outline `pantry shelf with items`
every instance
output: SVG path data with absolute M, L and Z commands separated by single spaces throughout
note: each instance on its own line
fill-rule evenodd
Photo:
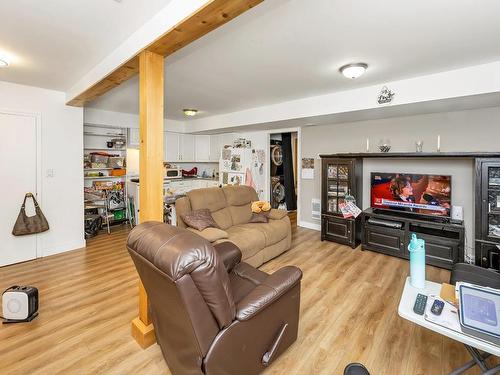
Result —
M 126 181 L 127 177 L 126 162 L 127 129 L 88 125 L 84 125 L 84 157 L 83 164 L 84 184 L 85 234 L 86 238 L 94 237 L 104 226 L 109 234 L 111 225 L 130 221 L 129 209 L 127 200 Z

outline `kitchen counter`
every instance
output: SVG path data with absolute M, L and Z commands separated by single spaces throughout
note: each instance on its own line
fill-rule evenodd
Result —
M 163 185 L 164 197 L 164 202 L 168 204 L 173 205 L 176 199 L 184 195 L 191 190 L 210 187 L 215 187 L 219 185 L 219 180 L 209 177 L 205 178 L 201 177 L 183 177 L 185 178 L 169 179 L 164 179 Z M 127 183 L 128 196 L 133 199 L 135 218 L 138 218 L 139 212 L 139 203 L 140 183 L 128 180 Z M 173 216 L 176 216 L 172 214 L 171 220 L 174 222 Z M 170 209 L 175 210 L 172 206 Z
M 172 178 L 164 178 L 164 184 L 170 182 L 178 182 L 183 181 L 181 182 L 190 181 L 206 181 L 217 182 L 218 184 L 218 178 L 207 177 L 203 177 L 199 176 L 200 177 L 192 177 Z M 128 182 L 136 184 L 139 184 L 139 182 L 131 181 L 131 179 L 137 179 L 140 177 L 136 176 L 130 177 Z

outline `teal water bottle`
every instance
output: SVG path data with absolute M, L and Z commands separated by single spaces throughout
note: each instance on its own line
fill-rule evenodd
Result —
M 410 253 L 410 282 L 413 287 L 418 288 L 425 288 L 425 240 L 417 238 L 416 234 L 413 233 L 409 244 L 408 249 Z

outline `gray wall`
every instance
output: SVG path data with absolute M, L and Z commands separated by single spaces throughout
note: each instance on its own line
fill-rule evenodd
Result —
M 390 138 L 392 147 L 390 151 L 415 151 L 415 140 L 424 140 L 424 151 L 436 151 L 437 135 L 441 135 L 441 151 L 500 151 L 500 107 L 403 117 L 319 126 L 303 127 L 301 141 L 302 157 L 315 157 L 315 180 L 301 180 L 300 202 L 301 206 L 301 220 L 308 223 L 319 224 L 318 220 L 311 219 L 311 199 L 320 197 L 320 160 L 316 157 L 322 153 L 355 152 L 364 152 L 366 148 L 366 138 L 370 138 L 370 152 L 376 152 L 378 140 L 382 138 Z M 463 206 L 466 231 L 468 254 L 473 247 L 474 229 L 473 162 L 466 159 L 453 160 L 449 159 L 415 160 L 393 159 L 366 159 L 364 163 L 363 190 L 363 208 L 369 207 L 369 172 L 414 172 L 452 175 L 452 200 L 454 205 Z

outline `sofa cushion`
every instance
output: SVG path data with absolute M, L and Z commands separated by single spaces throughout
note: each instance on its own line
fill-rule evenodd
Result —
M 228 233 L 223 230 L 217 228 L 211 227 L 209 227 L 201 231 L 198 230 L 190 227 L 187 229 L 196 234 L 211 242 L 214 242 L 218 240 L 228 238 Z
M 267 213 L 263 212 L 259 213 L 252 213 L 252 215 L 249 221 L 249 223 L 268 223 L 268 218 Z
M 256 191 L 252 187 L 248 186 L 233 186 L 229 185 L 222 188 L 222 190 L 224 193 L 226 200 L 228 206 L 240 206 L 248 204 L 249 206 L 254 201 L 259 200 Z
M 203 231 L 205 229 L 210 227 L 217 228 L 218 226 L 214 220 L 209 210 L 205 208 L 203 209 L 197 209 L 181 215 L 182 220 L 190 227 L 195 229 L 199 231 Z
M 193 210 L 197 209 L 208 208 L 212 214 L 213 218 L 219 227 L 224 230 L 232 226 L 233 224 L 231 214 L 227 207 L 226 198 L 222 188 L 203 188 L 201 189 L 195 189 L 188 192 L 187 197 L 189 198 L 191 207 Z
M 251 205 L 249 204 L 244 204 L 246 205 L 236 206 L 229 206 L 228 208 L 231 215 L 232 223 L 232 225 L 244 224 L 249 222 L 252 216 Z
M 233 228 L 240 228 L 244 230 L 251 229 L 256 230 L 262 233 L 265 237 L 265 245 L 266 247 L 274 244 L 284 239 L 287 235 L 290 227 L 286 220 L 269 220 L 268 224 L 258 223 L 250 223 L 236 226 Z
M 194 210 L 205 208 L 209 208 L 210 212 L 214 212 L 222 209 L 227 206 L 226 202 L 226 198 L 221 188 L 203 188 L 201 189 L 195 189 L 187 192 L 187 196 L 190 200 L 191 208 Z
M 212 216 L 215 221 L 218 225 L 220 229 L 226 230 L 227 229 L 233 225 L 231 214 L 228 207 L 227 209 L 227 207 L 220 210 L 212 212 Z
M 232 242 L 239 247 L 242 253 L 242 259 L 244 260 L 254 255 L 264 248 L 266 240 L 263 232 L 253 228 L 248 227 L 242 228 L 242 226 L 233 226 L 226 230 L 229 236 L 228 240 Z

